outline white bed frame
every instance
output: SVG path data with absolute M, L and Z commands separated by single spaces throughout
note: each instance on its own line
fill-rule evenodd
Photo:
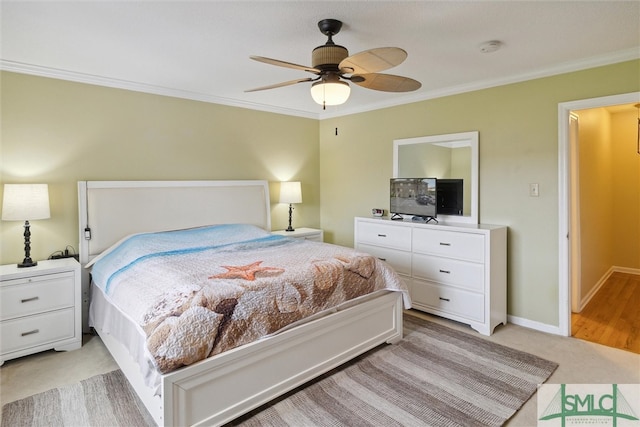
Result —
M 140 370 L 125 348 L 111 336 L 97 331 L 103 341 L 158 425 L 218 425 L 226 423 L 382 343 L 393 343 L 402 339 L 402 296 L 400 292 L 388 292 L 362 303 L 288 330 L 280 334 L 231 350 L 162 376 L 160 397 L 144 384 Z M 250 223 L 271 230 L 268 183 L 264 181 L 82 181 L 78 183 L 80 247 L 80 261 L 83 266 L 94 257 L 126 235 L 138 232 L 158 231 L 222 223 Z M 90 279 L 88 272 L 83 271 L 83 293 L 88 296 Z

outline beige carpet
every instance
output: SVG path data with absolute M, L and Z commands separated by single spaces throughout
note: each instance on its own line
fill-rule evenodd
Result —
M 233 423 L 249 426 L 276 425 L 284 426 L 367 425 L 502 425 L 535 393 L 537 384 L 544 382 L 556 368 L 556 364 L 526 353 L 501 346 L 473 335 L 405 315 L 405 338 L 400 344 L 378 348 L 303 388 L 297 390 Z M 118 370 L 110 373 L 93 377 L 78 384 L 56 389 L 7 404 L 3 408 L 2 426 L 37 426 L 41 425 L 82 426 L 143 426 L 154 425 Z

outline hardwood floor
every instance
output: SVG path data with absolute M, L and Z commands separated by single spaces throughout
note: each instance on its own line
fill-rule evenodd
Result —
M 625 350 L 640 354 L 640 275 L 627 274 L 618 272 L 614 272 L 591 300 L 581 313 L 572 313 L 572 335 L 576 338 L 598 343 L 607 346 Z

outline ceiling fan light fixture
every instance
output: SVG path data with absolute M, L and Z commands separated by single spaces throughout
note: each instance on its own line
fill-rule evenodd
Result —
M 322 69 L 335 69 L 337 72 L 337 65 L 342 61 L 349 56 L 348 51 L 345 47 L 333 44 L 334 45 L 325 45 L 319 46 L 312 51 L 312 67 Z
M 282 87 L 305 82 L 313 82 L 310 90 L 313 100 L 325 109 L 327 105 L 333 106 L 345 103 L 350 95 L 350 86 L 345 79 L 363 88 L 388 92 L 406 92 L 418 90 L 421 86 L 420 82 L 407 77 L 378 73 L 382 71 L 400 65 L 407 57 L 407 51 L 397 47 L 387 47 L 370 49 L 351 56 L 346 48 L 335 44 L 331 38 L 341 30 L 342 22 L 336 19 L 325 19 L 318 22 L 318 28 L 328 39 L 325 44 L 317 47 L 312 52 L 312 67 L 260 56 L 250 56 L 251 59 L 273 65 L 304 71 L 314 74 L 316 78 L 301 78 L 248 90 L 244 92 L 251 92 Z
M 325 106 L 341 105 L 348 100 L 350 93 L 350 87 L 348 83 L 340 80 L 336 75 L 332 78 L 330 77 L 319 81 L 312 84 L 311 89 L 311 95 L 314 101 L 318 104 Z

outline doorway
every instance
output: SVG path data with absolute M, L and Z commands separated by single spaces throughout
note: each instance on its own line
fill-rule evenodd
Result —
M 578 189 L 574 185 L 575 175 L 572 175 L 572 148 L 571 139 L 576 129 L 576 116 L 572 115 L 572 111 L 614 106 L 624 104 L 635 104 L 640 102 L 640 92 L 563 103 L 559 104 L 559 258 L 559 333 L 566 336 L 571 336 L 571 307 L 578 305 L 579 297 L 575 294 L 580 292 L 579 288 L 573 289 L 579 281 L 579 271 L 572 255 L 576 252 L 576 245 L 572 245 L 580 238 L 572 228 L 575 224 L 576 218 L 575 211 L 572 216 L 572 202 L 575 202 L 575 193 Z

